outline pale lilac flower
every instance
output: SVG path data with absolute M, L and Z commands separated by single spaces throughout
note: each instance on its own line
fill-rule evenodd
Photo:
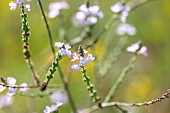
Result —
M 10 8 L 10 10 L 13 10 L 11 11 L 16 10 L 17 4 L 16 3 L 11 1 L 9 4 Z
M 71 61 L 76 61 L 76 60 L 80 63 L 78 64 L 74 64 L 70 67 L 74 70 L 72 71 L 78 71 L 79 70 L 81 66 L 86 66 L 88 62 L 93 61 L 95 58 L 90 54 L 88 54 L 86 58 L 85 54 L 89 51 L 86 51 L 84 48 L 83 51 L 83 55 L 85 56 L 78 55 L 80 54 L 74 53 L 72 54 L 73 58 Z
M 120 18 L 121 22 L 125 23 L 130 11 L 130 7 L 128 6 L 123 5 L 123 3 L 119 2 L 115 3 L 115 4 L 110 7 L 112 8 L 110 8 L 112 12 L 116 13 L 120 13 Z
M 79 10 L 75 15 L 73 18 L 73 25 L 75 25 L 77 27 L 83 26 L 87 24 L 89 25 L 93 25 L 97 23 L 98 18 L 100 18 L 100 19 L 104 17 L 103 13 L 100 11 L 100 7 L 97 5 L 92 6 L 88 7 L 87 6 L 86 4 L 82 4 L 79 8 Z
M 62 105 L 64 103 L 59 102 L 55 102 L 57 103 L 50 106 L 46 106 L 46 110 L 45 108 L 44 113 L 50 113 L 58 110 L 58 107 Z
M 7 88 L 1 85 L 0 86 L 0 92 L 1 92 L 3 91 Z
M 30 4 L 26 4 L 25 6 L 24 4 L 24 10 L 31 11 L 30 6 Z
M 69 9 L 69 4 L 68 3 L 63 1 L 64 2 L 56 2 L 50 3 L 49 7 L 49 11 L 48 16 L 49 18 L 53 18 L 59 15 L 60 11 L 60 10 L 65 9 Z
M 139 42 L 136 43 L 131 45 L 132 46 L 127 47 L 127 51 L 129 52 L 133 52 L 133 53 L 137 52 L 137 54 L 141 54 L 145 56 L 148 56 L 147 47 L 145 46 L 141 46 Z
M 56 42 L 55 45 L 56 46 L 59 48 L 58 52 L 61 56 L 65 56 L 66 55 L 70 57 L 72 54 L 70 50 L 68 50 L 72 48 L 67 44 L 65 44 L 61 42 Z
M 55 45 L 56 47 L 61 48 L 63 47 L 64 43 L 62 42 L 56 42 Z
M 50 94 L 50 98 L 51 102 L 55 103 L 58 102 L 62 102 L 63 104 L 68 102 L 68 100 L 67 95 L 65 91 L 55 91 L 57 92 L 53 92 L 51 96 Z
M 110 7 L 111 11 L 116 12 L 114 13 L 118 13 L 124 10 L 124 8 L 125 8 L 123 4 L 119 2 L 116 3 Z
M 16 93 L 17 89 L 18 88 L 12 88 L 17 85 L 10 85 L 13 86 L 8 88 L 8 92 L 10 95 L 14 95 Z
M 80 67 L 78 64 L 74 64 L 70 67 L 74 70 L 72 71 L 77 71 L 81 68 Z
M 10 85 L 14 85 L 16 83 L 16 79 L 12 77 L 7 77 L 6 80 L 7 84 Z
M 0 95 L 0 108 L 6 106 L 11 105 L 13 102 L 13 98 L 10 96 L 6 95 L 2 95 L 1 97 Z
M 25 88 L 20 88 L 20 92 L 27 92 L 29 89 L 27 83 L 23 83 L 19 86 L 21 86 Z
M 125 23 L 121 23 L 121 25 L 120 23 L 116 30 L 116 33 L 119 35 L 123 35 L 127 34 L 133 36 L 131 35 L 135 35 L 137 31 L 136 30 L 136 29 L 133 25 Z
M 24 3 L 24 0 L 17 0 L 16 3 L 19 7 L 20 6 Z

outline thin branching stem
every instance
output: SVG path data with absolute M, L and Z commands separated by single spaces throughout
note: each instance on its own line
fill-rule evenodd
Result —
M 64 86 L 65 91 L 67 92 L 67 96 L 69 100 L 70 105 L 74 113 L 77 113 L 77 109 L 74 102 L 72 97 L 71 94 L 70 89 L 69 91 L 68 83 L 65 79 L 62 71 L 60 65 L 58 65 L 58 70 L 59 74 Z
M 134 66 L 135 61 L 136 61 L 137 56 L 136 52 L 129 62 L 129 64 L 124 68 L 116 81 L 113 85 L 111 89 L 107 95 L 104 101 L 104 103 L 105 103 L 109 102 L 116 91 L 121 84 L 127 74 Z
M 45 14 L 44 11 L 41 1 L 42 0 L 38 0 L 38 4 L 39 4 L 42 15 L 45 23 L 48 34 L 49 38 L 50 45 L 53 56 L 54 60 L 55 58 L 55 51 L 53 43 L 53 40 L 50 28 Z

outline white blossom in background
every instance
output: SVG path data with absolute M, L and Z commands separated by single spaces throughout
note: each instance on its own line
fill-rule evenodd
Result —
M 0 86 L 0 92 L 1 92 L 3 91 L 7 88 L 1 85 Z
M 12 0 L 9 4 L 10 8 L 11 11 L 16 10 L 17 6 L 21 6 L 24 2 L 25 0 L 16 0 L 16 2 L 12 2 Z M 24 10 L 30 11 L 31 9 L 30 8 L 30 4 L 26 4 L 25 6 L 24 4 Z M 26 1 L 30 2 L 32 0 L 26 0 Z
M 3 107 L 11 105 L 13 102 L 13 97 L 7 95 L 4 95 L 0 96 L 0 108 Z
M 72 54 L 73 58 L 71 61 L 76 61 L 76 60 L 80 63 L 76 64 L 74 64 L 70 67 L 74 70 L 72 71 L 78 71 L 80 68 L 80 66 L 86 66 L 88 62 L 90 62 L 94 60 L 96 58 L 94 57 L 90 54 L 87 55 L 88 56 L 80 56 L 79 54 L 75 53 Z M 84 49 L 83 52 L 84 55 L 86 55 L 86 53 L 89 52 Z
M 63 1 L 64 2 L 56 2 L 50 3 L 49 7 L 49 11 L 48 16 L 49 18 L 53 18 L 59 15 L 60 11 L 61 10 L 65 9 L 69 9 L 70 6 L 69 5 L 67 2 Z
M 83 26 L 87 24 L 89 25 L 93 25 L 97 23 L 99 17 L 100 19 L 104 17 L 103 13 L 104 12 L 100 11 L 100 7 L 97 5 L 92 6 L 88 7 L 87 6 L 86 4 L 82 4 L 79 8 L 79 10 L 74 16 L 72 20 L 73 21 L 73 25 L 77 27 Z
M 129 6 L 125 6 L 123 3 L 119 2 L 116 3 L 110 7 L 111 11 L 115 13 L 120 13 L 120 19 L 122 23 L 125 23 L 130 11 L 130 7 Z
M 20 88 L 20 92 L 27 92 L 29 89 L 27 83 L 23 83 L 19 86 L 21 86 L 25 88 Z
M 70 57 L 72 54 L 70 49 L 72 48 L 67 44 L 65 44 L 61 42 L 57 42 L 56 41 L 55 46 L 59 48 L 58 52 L 61 56 L 65 56 L 66 55 Z
M 132 36 L 136 34 L 136 32 L 137 32 L 135 27 L 133 25 L 126 23 L 122 23 L 117 26 L 119 27 L 117 27 L 115 32 L 117 32 L 115 33 L 119 35 L 123 35 L 127 34 Z
M 12 77 L 7 77 L 6 79 L 6 83 L 9 85 L 15 85 L 16 81 L 16 79 Z
M 64 103 L 59 102 L 55 102 L 57 103 L 50 106 L 46 106 L 45 111 L 44 109 L 44 113 L 50 113 L 58 110 L 58 107 L 62 105 Z
M 145 56 L 148 56 L 147 47 L 145 46 L 141 46 L 140 42 L 137 42 L 131 45 L 132 46 L 127 47 L 127 51 L 130 52 L 136 53 L 137 51 L 137 54 L 141 54 Z
M 62 102 L 64 104 L 68 102 L 68 100 L 67 95 L 65 91 L 55 91 L 57 92 L 53 92 L 51 96 L 50 94 L 50 98 L 51 102 L 55 103 L 58 102 Z

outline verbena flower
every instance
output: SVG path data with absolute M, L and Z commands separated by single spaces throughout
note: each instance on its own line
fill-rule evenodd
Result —
M 68 50 L 72 48 L 67 44 L 65 44 L 61 42 L 57 42 L 56 41 L 55 46 L 59 48 L 58 52 L 61 56 L 65 56 L 66 55 L 70 57 L 72 54 L 70 50 Z
M 100 19 L 104 17 L 103 12 L 100 11 L 100 7 L 97 5 L 91 6 L 89 7 L 88 8 L 86 4 L 82 4 L 79 8 L 79 10 L 75 15 L 73 18 L 73 23 L 76 27 L 83 26 L 87 24 L 89 25 L 93 25 L 97 23 L 98 18 L 100 18 Z
M 27 92 L 29 89 L 27 83 L 23 83 L 19 86 L 23 86 L 25 88 L 20 88 L 20 92 Z
M 50 98 L 51 102 L 55 103 L 58 102 L 62 102 L 64 104 L 68 102 L 68 100 L 67 95 L 65 91 L 57 91 L 53 92 L 50 96 Z
M 48 16 L 49 18 L 53 18 L 59 15 L 60 11 L 60 10 L 65 9 L 69 9 L 69 7 L 70 7 L 68 3 L 63 1 L 64 2 L 56 2 L 50 3 L 49 7 L 49 11 Z
M 127 51 L 130 52 L 131 52 L 144 55 L 144 56 L 148 56 L 147 47 L 146 46 L 142 46 L 140 42 L 137 42 L 131 45 L 132 46 L 127 47 Z
M 64 103 L 59 102 L 55 102 L 57 103 L 50 106 L 46 106 L 46 110 L 45 108 L 44 113 L 50 113 L 58 110 L 58 107 L 62 105 Z
M 125 35 L 126 34 L 131 35 L 131 36 L 136 34 L 136 32 L 137 32 L 135 27 L 133 25 L 126 23 L 121 23 L 121 25 L 120 23 L 116 29 L 116 34 L 121 35 Z
M 78 71 L 80 68 L 80 66 L 86 66 L 88 62 L 90 62 L 94 60 L 95 58 L 90 54 L 88 54 L 86 58 L 85 54 L 89 51 L 86 51 L 84 48 L 83 52 L 83 56 L 79 54 L 75 53 L 73 53 L 72 57 L 73 55 L 73 59 L 70 61 L 76 61 L 76 60 L 80 63 L 76 64 L 74 64 L 70 67 L 74 70 L 72 71 Z
M 25 0 L 16 0 L 16 2 L 12 2 L 12 0 L 9 4 L 10 8 L 10 10 L 14 11 L 12 10 L 16 10 L 17 6 L 21 6 L 24 5 L 24 6 L 24 10 L 30 11 L 31 9 L 30 8 L 30 4 L 23 5 L 25 4 L 24 3 Z M 26 1 L 30 2 L 32 0 L 26 0 Z
M 121 22 L 125 23 L 126 21 L 127 16 L 128 17 L 130 11 L 130 7 L 129 6 L 125 6 L 123 3 L 119 2 L 116 3 L 110 7 L 111 11 L 115 13 L 120 13 L 121 14 L 120 17 Z
M 3 95 L 1 96 L 0 97 L 0 108 L 3 107 L 10 105 L 13 103 L 13 97 L 12 97 L 8 95 Z

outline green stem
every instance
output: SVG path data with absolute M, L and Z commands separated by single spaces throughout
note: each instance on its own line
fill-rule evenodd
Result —
M 74 102 L 72 97 L 71 94 L 71 93 L 68 87 L 68 83 L 64 78 L 63 72 L 62 71 L 60 65 L 58 65 L 58 71 L 61 79 L 64 85 L 65 91 L 67 92 L 67 96 L 69 100 L 70 105 L 73 111 L 73 113 L 77 113 L 77 109 Z
M 40 82 L 36 74 L 34 67 L 34 65 L 31 59 L 31 53 L 29 47 L 29 41 L 30 31 L 30 27 L 29 27 L 27 19 L 28 17 L 27 13 L 25 13 L 24 6 L 24 5 L 23 3 L 20 7 L 21 11 L 22 25 L 22 32 L 23 30 L 22 34 L 23 48 L 24 57 L 26 61 L 26 62 L 28 65 L 32 73 L 33 77 L 37 84 L 38 85 L 40 85 Z
M 105 103 L 109 102 L 112 97 L 122 82 L 127 74 L 133 67 L 137 57 L 137 56 L 136 52 L 134 55 L 129 62 L 129 63 L 122 71 L 120 75 L 116 81 L 113 85 L 111 89 L 105 99 L 104 102 Z
M 46 76 L 46 80 L 42 83 L 42 85 L 40 89 L 42 91 L 46 90 L 47 87 L 50 81 L 54 76 L 53 75 L 56 71 L 57 66 L 58 68 L 59 60 L 61 60 L 62 56 L 58 53 L 55 59 L 52 63 L 52 66 L 50 67 Z
M 86 84 L 87 88 L 90 93 L 90 95 L 94 102 L 100 107 L 101 107 L 101 103 L 99 101 L 100 99 L 97 95 L 97 93 L 95 89 L 94 88 L 93 84 L 91 84 L 90 77 L 87 76 L 87 72 L 85 68 L 83 67 L 85 66 L 81 66 L 82 70 L 81 72 L 83 77 L 84 77 L 83 80 Z
M 47 19 L 45 15 L 41 1 L 42 0 L 38 0 L 38 4 L 39 4 L 42 15 L 45 23 L 46 27 L 49 37 L 50 44 L 51 50 L 54 58 L 55 60 L 55 50 L 53 44 L 53 40 L 51 32 Z

